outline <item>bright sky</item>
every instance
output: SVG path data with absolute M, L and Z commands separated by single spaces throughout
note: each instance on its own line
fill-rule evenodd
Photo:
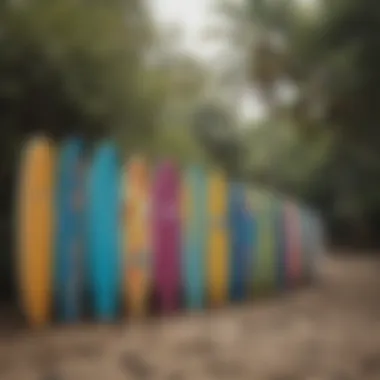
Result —
M 184 48 L 189 50 L 194 53 L 202 56 L 207 53 L 207 44 L 202 40 L 200 35 L 209 22 L 211 17 L 211 13 L 210 9 L 213 0 L 151 0 L 154 14 L 159 22 L 173 24 L 179 24 L 183 29 L 185 39 L 184 44 Z
M 154 14 L 159 21 L 165 23 L 174 23 L 182 25 L 186 36 L 185 47 L 196 53 L 202 55 L 210 47 L 201 40 L 200 34 L 205 27 L 209 25 L 211 20 L 213 11 L 212 8 L 218 0 L 147 0 L 151 3 Z M 311 8 L 315 8 L 319 0 L 295 0 L 300 8 L 305 12 L 312 12 Z
M 215 43 L 205 42 L 202 38 L 202 31 L 209 25 L 212 18 L 212 8 L 215 0 L 148 0 L 151 2 L 153 13 L 158 21 L 164 24 L 177 24 L 182 25 L 184 36 L 183 48 L 201 58 L 208 59 L 213 57 L 218 48 Z M 241 99 L 237 100 L 240 109 L 240 113 L 243 118 L 256 119 L 260 119 L 266 112 L 253 92 L 248 91 L 242 94 Z M 299 4 L 305 7 L 310 11 L 309 5 L 315 6 L 317 0 L 297 0 Z
M 202 59 L 211 60 L 214 56 L 218 49 L 217 43 L 207 42 L 202 39 L 202 32 L 210 25 L 212 18 L 212 8 L 215 0 L 150 0 L 153 12 L 158 22 L 165 24 L 177 24 L 181 25 L 184 35 L 183 48 Z M 262 106 L 259 103 L 256 96 L 250 91 L 246 91 L 241 96 L 241 98 L 236 100 L 239 108 L 239 114 L 245 119 L 256 119 L 261 117 L 264 111 Z

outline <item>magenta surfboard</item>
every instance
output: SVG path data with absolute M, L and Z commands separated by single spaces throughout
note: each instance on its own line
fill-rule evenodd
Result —
M 179 172 L 173 163 L 167 161 L 160 164 L 156 169 L 153 187 L 152 200 L 153 243 L 154 273 L 155 292 L 159 310 L 166 312 L 170 312 L 178 309 L 180 300 L 180 286 L 181 282 L 180 273 L 180 251 L 181 247 L 180 240 L 180 179 Z

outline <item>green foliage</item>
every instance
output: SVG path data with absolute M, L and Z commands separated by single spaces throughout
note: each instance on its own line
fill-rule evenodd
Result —
M 149 41 L 143 22 L 135 25 L 126 23 L 124 15 L 128 2 L 116 2 L 111 5 L 100 2 L 89 5 L 86 1 L 51 1 L 35 0 L 21 3 L 17 6 L 9 6 L 2 15 L 4 28 L 1 43 L 0 74 L 2 83 L 1 102 L 5 109 L 9 109 L 10 117 L 15 114 L 19 114 L 19 120 L 10 122 L 17 122 L 21 130 L 44 129 L 58 135 L 62 135 L 62 128 L 67 134 L 67 128 L 83 129 L 90 134 L 99 132 L 107 126 L 125 121 L 127 117 L 138 123 L 139 116 L 135 109 L 137 95 L 139 91 L 137 79 L 140 75 L 142 53 Z
M 30 132 L 42 131 L 59 138 L 74 132 L 83 135 L 89 139 L 113 134 L 123 151 L 146 150 L 151 153 L 161 144 L 165 146 L 169 132 L 160 130 L 169 125 L 187 125 L 189 112 L 204 91 L 205 75 L 202 65 L 172 49 L 165 37 L 161 35 L 148 14 L 143 1 L 128 0 L 118 1 L 94 1 L 90 4 L 84 0 L 31 0 L 33 1 L 1 2 L 0 67 L 0 119 L 3 130 L 7 135 L 4 141 L 4 162 L 14 159 L 15 149 Z M 194 143 L 186 133 L 181 138 L 182 154 L 191 155 Z
M 271 119 L 276 126 L 266 125 L 252 132 L 252 139 L 246 139 L 250 153 L 246 170 L 247 174 L 257 177 L 319 206 L 331 220 L 346 221 L 354 230 L 371 221 L 380 208 L 379 192 L 380 134 L 378 126 L 380 122 L 380 76 L 378 68 L 380 61 L 380 44 L 377 37 L 380 31 L 380 3 L 372 0 L 342 0 L 332 1 L 322 0 L 313 2 L 315 8 L 303 9 L 297 0 L 245 0 L 239 3 L 224 0 L 224 17 L 230 20 L 233 27 L 229 28 L 231 41 L 244 41 L 232 45 L 236 53 L 246 58 L 245 64 L 230 71 L 245 70 L 245 74 L 267 103 L 271 112 Z M 285 105 L 276 95 L 278 86 L 285 78 L 299 90 L 294 102 Z M 284 127 L 284 114 L 291 115 L 293 120 L 290 127 Z
M 193 164 L 197 163 L 202 165 L 206 165 L 210 162 L 207 153 L 198 143 L 194 138 L 193 135 L 189 129 L 183 126 L 177 126 L 177 128 L 161 128 L 158 133 L 156 142 L 153 148 L 153 155 L 157 160 L 164 157 L 173 159 L 181 164 Z
M 327 134 L 318 136 L 312 143 L 306 141 L 300 137 L 291 121 L 273 122 L 264 122 L 262 125 L 256 126 L 248 133 L 245 139 L 246 149 L 249 153 L 245 162 L 245 171 L 249 177 L 254 178 L 275 188 L 293 195 L 304 196 L 304 193 L 310 183 L 314 181 L 316 174 L 330 158 L 332 141 Z
M 240 139 L 237 122 L 221 103 L 211 102 L 204 102 L 194 109 L 192 116 L 192 130 L 196 138 L 199 142 L 210 155 L 216 164 L 218 164 L 232 176 L 241 176 L 241 170 L 242 166 L 240 161 L 244 152 L 244 147 Z

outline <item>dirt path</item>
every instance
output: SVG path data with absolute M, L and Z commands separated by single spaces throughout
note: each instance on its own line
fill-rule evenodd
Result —
M 121 379 L 218 380 L 380 380 L 380 262 L 367 259 L 327 260 L 320 284 L 311 289 L 306 289 L 271 300 L 253 302 L 249 305 L 227 310 L 211 311 L 203 315 L 183 316 L 150 321 L 140 325 L 129 323 L 122 326 L 80 326 L 68 328 L 58 328 L 46 332 L 6 331 L 4 326 L 0 332 L 0 380 L 117 380 Z

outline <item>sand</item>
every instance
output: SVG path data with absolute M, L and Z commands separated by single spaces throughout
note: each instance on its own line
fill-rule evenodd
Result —
M 121 379 L 218 380 L 380 380 L 380 262 L 373 259 L 327 259 L 322 271 L 320 281 L 313 286 L 267 299 L 253 300 L 246 304 L 190 315 L 181 315 L 163 318 L 151 318 L 143 322 L 124 321 L 114 326 L 86 325 L 67 327 L 54 327 L 40 331 L 31 331 L 25 328 L 17 327 L 9 321 L 0 321 L 0 380 L 117 380 Z

